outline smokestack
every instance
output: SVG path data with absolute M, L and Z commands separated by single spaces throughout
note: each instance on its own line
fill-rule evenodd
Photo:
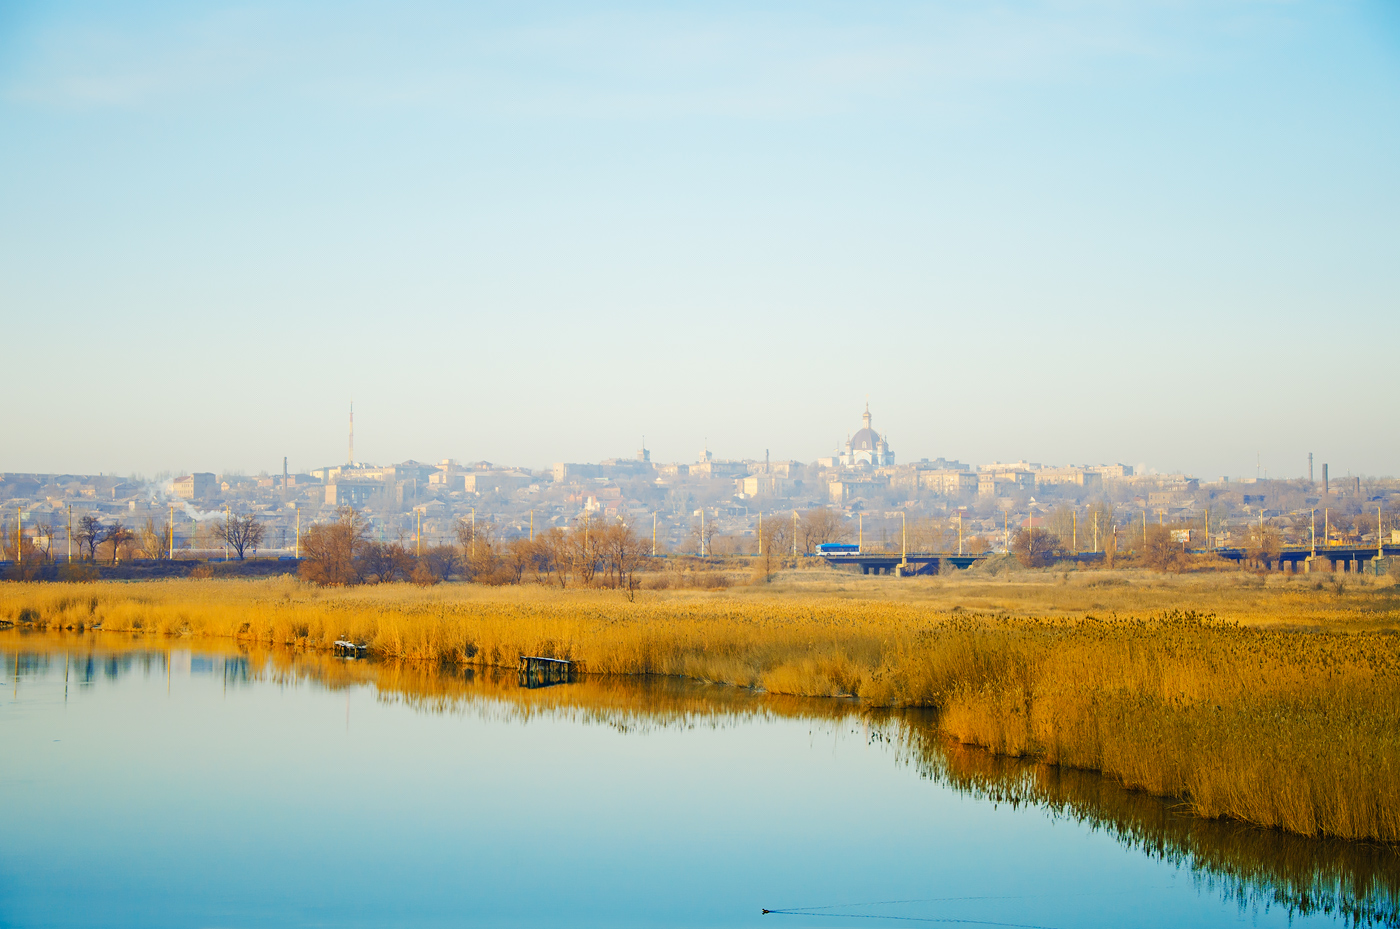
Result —
M 353 441 L 353 400 L 350 404 L 349 425 L 349 452 L 348 463 L 353 467 L 354 462 Z
M 1310 485 L 1314 483 L 1314 472 L 1313 453 L 1308 453 L 1308 480 Z
M 1329 466 L 1327 463 L 1323 463 L 1322 468 L 1322 474 L 1324 489 L 1324 494 L 1329 494 Z
M 284 488 L 287 483 L 287 479 L 289 475 L 288 468 L 288 458 L 284 455 Z

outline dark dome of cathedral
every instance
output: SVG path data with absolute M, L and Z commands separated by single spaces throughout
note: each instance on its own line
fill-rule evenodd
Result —
M 872 429 L 867 426 L 855 433 L 850 442 L 850 446 L 852 450 L 875 450 L 880 440 L 878 434 Z

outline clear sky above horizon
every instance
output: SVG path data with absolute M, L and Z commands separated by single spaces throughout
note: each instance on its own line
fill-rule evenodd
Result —
M 536 467 L 634 454 L 644 434 L 655 460 L 694 460 L 705 443 L 719 457 L 817 458 L 858 428 L 865 398 L 900 460 L 1123 462 L 1208 477 L 1301 476 L 1310 450 L 1336 474 L 1400 473 L 1396 410 L 1400 342 L 1400 4 L 1383 0 L 1064 0 L 1060 2 L 451 4 L 414 3 L 0 3 L 0 471 L 140 472 L 307 469 L 345 459 L 347 406 L 355 404 L 357 458 L 370 461 L 477 459 Z

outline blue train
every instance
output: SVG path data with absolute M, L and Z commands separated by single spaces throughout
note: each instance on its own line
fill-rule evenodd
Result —
M 859 550 L 858 545 L 849 543 L 828 542 L 819 544 L 817 550 L 819 554 L 856 554 Z

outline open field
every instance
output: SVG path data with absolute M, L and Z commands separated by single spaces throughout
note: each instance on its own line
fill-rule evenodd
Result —
M 0 585 L 0 618 L 35 628 L 92 627 L 152 634 L 207 636 L 320 650 L 342 636 L 367 644 L 380 656 L 411 662 L 512 667 L 521 653 L 570 658 L 599 675 L 662 674 L 763 689 L 776 694 L 855 697 L 868 706 L 936 706 L 944 733 L 1000 753 L 1107 773 L 1128 787 L 1182 799 L 1200 816 L 1229 817 L 1304 834 L 1400 842 L 1400 594 L 1390 578 L 1266 578 L 1240 573 L 1170 576 L 1124 572 L 1015 573 L 922 579 L 865 578 L 826 570 L 782 574 L 774 584 L 714 591 L 642 591 L 633 603 L 617 591 L 391 585 L 337 590 L 315 589 L 293 580 Z

